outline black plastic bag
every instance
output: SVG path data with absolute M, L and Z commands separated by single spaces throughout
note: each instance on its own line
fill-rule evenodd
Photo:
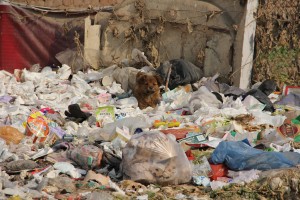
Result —
M 257 88 L 261 91 L 268 96 L 276 90 L 277 86 L 276 82 L 273 80 L 267 79 L 269 80 L 264 80 L 266 81 L 262 82 L 262 84 Z
M 169 81 L 168 88 L 172 90 L 178 86 L 182 85 L 191 84 L 196 82 L 200 80 L 204 75 L 203 71 L 198 67 L 193 64 L 192 63 L 182 59 L 175 59 L 165 62 L 158 67 L 156 72 L 162 76 L 164 80 L 165 83 L 168 75 L 168 71 L 171 65 L 171 72 Z
M 265 105 L 264 111 L 268 111 L 273 112 L 275 111 L 275 109 L 272 102 L 270 100 L 268 96 L 269 95 L 273 92 L 274 92 L 277 86 L 276 87 L 276 82 L 273 80 L 266 80 L 257 88 L 259 89 L 253 89 L 249 91 L 243 95 L 243 100 L 249 95 L 253 96 L 254 97 L 259 101 Z

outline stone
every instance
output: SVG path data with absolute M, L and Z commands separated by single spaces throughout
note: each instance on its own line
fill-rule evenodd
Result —
M 67 177 L 56 177 L 58 178 L 50 179 L 48 180 L 48 184 L 51 186 L 57 187 L 60 190 L 65 190 L 70 193 L 74 192 L 76 189 L 75 185 L 72 179 Z
M 273 191 L 277 190 L 282 187 L 283 183 L 283 181 L 278 177 L 271 179 L 270 183 L 270 187 Z
M 14 171 L 29 170 L 34 169 L 38 167 L 38 164 L 33 161 L 29 160 L 16 160 L 18 161 L 14 161 L 7 163 L 8 164 L 4 167 L 8 170 L 6 171 Z

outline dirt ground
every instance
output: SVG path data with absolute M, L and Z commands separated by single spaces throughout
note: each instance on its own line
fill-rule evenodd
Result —
M 278 199 L 282 200 L 287 199 L 291 199 L 295 200 L 300 199 L 299 189 L 300 189 L 299 184 L 300 172 L 300 168 L 293 168 L 289 169 L 273 170 L 270 171 L 262 172 L 259 179 L 248 184 L 242 185 L 232 184 L 220 190 L 213 191 L 209 188 L 206 188 L 202 186 L 187 185 L 169 186 L 163 187 L 155 186 L 158 191 L 150 191 L 146 192 L 149 200 L 182 199 L 193 199 L 197 200 L 212 199 L 220 199 L 218 200 L 226 199 L 230 200 L 245 199 L 255 199 L 259 200 L 274 199 Z M 119 196 L 114 199 L 136 199 L 136 195 L 132 195 L 126 198 Z
M 142 195 L 147 194 L 149 200 L 175 200 L 179 199 L 186 200 L 190 199 L 195 200 L 207 200 L 212 199 L 221 200 L 225 199 L 230 200 L 244 199 L 263 200 L 271 199 L 278 200 L 284 200 L 289 199 L 296 200 L 300 199 L 300 168 L 287 168 L 285 169 L 278 169 L 261 172 L 258 179 L 246 184 L 232 184 L 221 189 L 217 190 L 212 190 L 210 187 L 198 186 L 191 184 L 175 185 L 162 187 L 158 185 L 150 185 L 146 187 L 135 183 L 131 181 L 127 182 L 122 182 L 118 185 L 125 191 L 126 191 L 127 197 L 115 195 L 114 198 L 119 200 L 124 199 L 137 199 L 137 197 Z M 197 151 L 193 151 L 195 158 L 203 156 L 209 157 L 213 150 Z M 139 189 L 127 190 L 134 187 Z

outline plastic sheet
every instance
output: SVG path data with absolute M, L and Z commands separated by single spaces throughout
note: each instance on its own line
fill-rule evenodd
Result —
M 58 173 L 64 173 L 69 175 L 73 178 L 80 178 L 81 176 L 81 174 L 77 171 L 73 165 L 67 162 L 57 162 L 53 165 L 54 169 L 56 169 Z M 50 176 L 56 173 L 53 173 L 56 171 L 52 171 L 47 174 L 48 179 L 49 178 L 56 178 L 55 176 L 53 177 Z
M 131 88 L 131 91 L 134 87 L 136 80 L 136 74 L 137 74 L 139 70 L 135 68 L 131 67 L 126 67 L 124 68 L 117 68 L 114 70 L 112 75 L 116 82 L 121 84 L 122 85 L 122 89 L 126 92 L 128 92 Z
M 251 124 L 258 125 L 268 124 L 274 126 L 272 127 L 277 127 L 281 126 L 284 122 L 286 118 L 285 116 L 280 115 L 272 116 L 264 112 L 257 110 L 253 110 L 249 112 L 254 116 L 254 120 L 251 123 Z
M 179 184 L 188 182 L 191 180 L 192 170 L 189 162 L 184 152 L 180 146 L 177 142 L 166 135 L 160 132 L 144 132 L 133 136 L 126 146 L 123 150 L 123 154 L 122 167 L 124 176 L 132 180 L 143 183 L 155 183 L 163 185 L 170 184 Z
M 269 146 L 273 143 L 277 145 L 283 145 L 292 141 L 293 141 L 293 138 L 290 138 L 282 134 L 277 130 L 279 129 L 266 129 L 266 130 L 260 133 L 260 138 L 259 143 L 263 144 L 267 147 L 271 147 Z
M 233 178 L 232 183 L 243 183 L 241 182 L 247 183 L 251 182 L 259 178 L 260 171 L 258 170 L 253 170 L 255 169 L 248 171 L 241 171 L 237 172 L 231 171 L 229 170 L 228 172 L 228 176 Z
M 224 163 L 229 169 L 237 171 L 255 169 L 264 171 L 265 170 L 275 169 L 282 168 L 294 167 L 300 163 L 300 154 L 293 152 L 283 152 L 285 153 L 277 152 L 265 152 L 261 150 L 255 149 L 251 147 L 243 142 L 228 142 L 222 141 L 213 153 L 211 157 L 211 163 L 216 164 Z

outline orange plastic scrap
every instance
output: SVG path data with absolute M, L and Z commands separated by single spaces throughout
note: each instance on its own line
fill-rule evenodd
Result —
M 13 143 L 14 144 L 19 144 L 24 137 L 24 134 L 22 133 L 17 129 L 13 127 L 9 126 L 3 126 L 1 127 L 0 128 L 0 138 L 1 138 L 6 141 L 7 144 Z
M 180 126 L 180 122 L 179 122 L 175 120 L 169 121 L 165 121 L 155 120 L 154 124 L 152 125 L 156 128 L 157 128 L 161 126 L 167 126 L 169 128 L 178 127 Z
M 186 137 L 186 135 L 190 132 L 196 132 L 194 133 L 200 132 L 200 128 L 198 127 L 189 127 L 185 128 L 175 129 L 159 130 L 165 134 L 173 134 L 176 138 L 176 140 L 182 139 Z

